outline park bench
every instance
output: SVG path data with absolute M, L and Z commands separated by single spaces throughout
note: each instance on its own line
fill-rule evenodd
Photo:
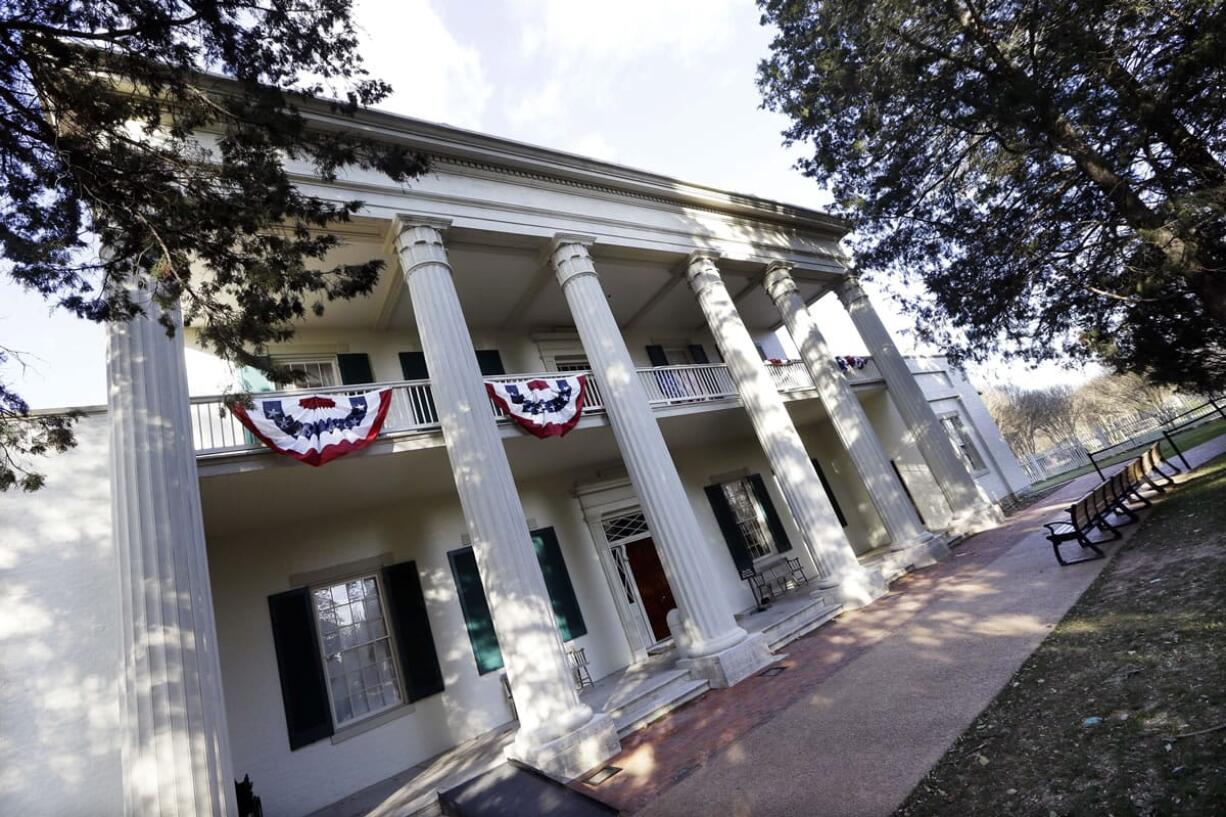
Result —
M 1160 494 L 1175 482 L 1171 477 L 1180 470 L 1163 457 L 1159 443 L 1155 444 L 1111 477 L 1105 480 L 1066 509 L 1070 520 L 1043 524 L 1048 531 L 1047 538 L 1052 544 L 1057 561 L 1062 567 L 1105 557 L 1099 545 L 1122 538 L 1119 527 L 1137 521 L 1138 517 L 1129 503 L 1136 502 L 1147 508 L 1152 504 L 1142 491 L 1147 486 Z M 1061 544 L 1075 540 L 1084 550 L 1092 551 L 1093 555 L 1066 561 L 1060 550 Z M 1172 469 L 1169 474 L 1164 468 Z

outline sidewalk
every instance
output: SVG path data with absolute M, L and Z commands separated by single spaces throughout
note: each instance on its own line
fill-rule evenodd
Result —
M 811 635 L 790 644 L 779 675 L 749 679 L 733 689 L 715 691 L 624 741 L 622 754 L 608 763 L 624 770 L 598 786 L 584 788 L 632 815 L 791 815 L 871 817 L 888 816 L 1004 684 L 1095 578 L 1107 560 L 1059 568 L 1040 527 L 1098 480 L 1088 474 L 1011 518 L 1005 526 L 970 538 L 947 562 L 898 580 L 890 594 L 869 607 L 845 615 Z M 1194 467 L 1226 451 L 1226 440 L 1220 438 L 1187 453 Z

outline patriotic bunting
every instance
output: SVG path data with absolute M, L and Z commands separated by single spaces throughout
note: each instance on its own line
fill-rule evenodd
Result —
M 250 432 L 272 450 L 313 466 L 319 466 L 350 452 L 364 448 L 379 435 L 391 403 L 392 390 L 388 388 L 356 394 L 306 394 L 254 399 L 250 408 L 237 404 L 230 406 L 233 413 Z
M 497 403 L 515 423 L 536 437 L 564 436 L 577 424 L 582 413 L 586 375 L 580 375 L 575 377 L 537 378 L 525 381 L 485 381 L 486 390 L 493 401 Z

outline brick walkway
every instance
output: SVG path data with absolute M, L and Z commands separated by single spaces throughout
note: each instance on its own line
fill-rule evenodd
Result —
M 845 614 L 814 633 L 789 645 L 778 676 L 750 678 L 733 689 L 716 690 L 623 741 L 623 752 L 608 763 L 624 770 L 597 787 L 574 784 L 631 814 L 842 814 L 887 815 L 997 691 L 1100 571 L 1106 560 L 1059 570 L 1041 533 L 1041 524 L 1097 482 L 1097 476 L 1087 474 L 1010 518 L 1004 526 L 970 538 L 942 564 L 907 575 L 893 585 L 890 594 L 864 609 Z M 1226 449 L 1226 438 L 1197 447 L 1188 457 L 1197 465 Z M 908 727 L 915 730 L 912 742 L 900 747 L 898 742 Z M 836 791 L 838 803 L 822 801 Z

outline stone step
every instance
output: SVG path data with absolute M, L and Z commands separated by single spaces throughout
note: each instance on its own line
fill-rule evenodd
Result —
M 786 617 L 773 623 L 764 629 L 763 633 L 771 650 L 775 651 L 787 644 L 816 629 L 842 612 L 842 605 L 828 601 L 823 597 L 818 597 L 811 603 L 799 608 Z
M 619 737 L 623 737 L 653 722 L 671 711 L 708 691 L 710 685 L 704 680 L 695 680 L 687 671 L 678 669 L 658 674 L 638 685 L 627 695 L 616 701 L 610 701 L 604 711 L 613 718 L 618 731 Z

